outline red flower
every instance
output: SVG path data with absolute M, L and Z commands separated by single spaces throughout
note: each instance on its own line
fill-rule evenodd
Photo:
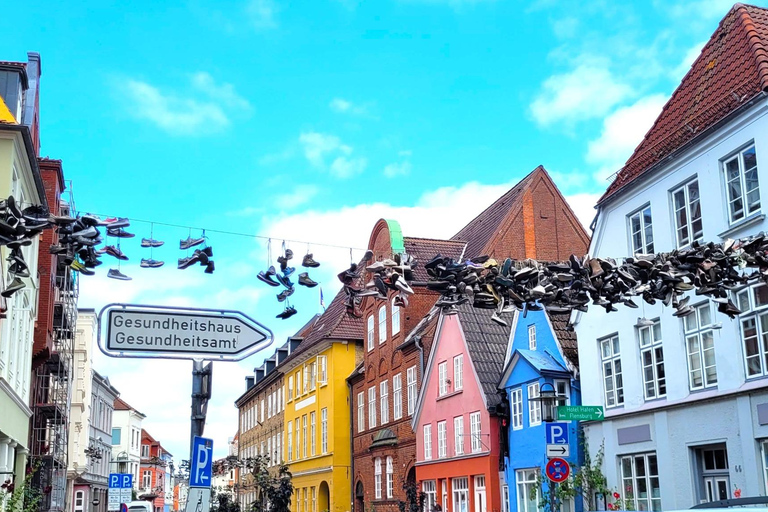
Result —
M 609 510 L 614 510 L 614 505 L 610 503 L 607 505 Z
M 740 498 L 741 496 L 741 489 L 737 488 L 734 492 L 734 498 Z
M 619 493 L 614 491 L 613 496 L 615 499 L 619 499 L 620 497 Z

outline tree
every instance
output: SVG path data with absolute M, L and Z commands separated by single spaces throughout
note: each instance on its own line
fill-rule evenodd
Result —
M 399 512 L 422 512 L 424 503 L 426 496 L 424 492 L 420 492 L 416 483 L 411 481 L 406 481 L 403 486 L 406 496 L 406 501 L 398 501 Z
M 288 512 L 293 492 L 292 475 L 288 469 L 287 465 L 282 464 L 278 466 L 276 476 L 267 470 L 268 457 L 260 456 L 242 459 L 235 456 L 229 456 L 219 463 L 217 467 L 218 471 L 225 471 L 234 468 L 239 468 L 242 475 L 249 476 L 255 489 L 256 499 L 252 504 L 249 512 Z M 221 510 L 217 512 L 239 512 Z

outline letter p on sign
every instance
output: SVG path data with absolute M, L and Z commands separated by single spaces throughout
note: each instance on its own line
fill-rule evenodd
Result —
M 568 444 L 568 423 L 548 423 L 546 426 L 546 440 L 547 444 Z
M 212 474 L 212 454 L 213 440 L 195 436 L 193 443 L 192 461 L 190 479 L 190 487 L 210 487 Z

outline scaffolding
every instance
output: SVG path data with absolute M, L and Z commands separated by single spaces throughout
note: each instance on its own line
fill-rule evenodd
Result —
M 39 512 L 63 512 L 65 508 L 67 478 L 69 414 L 71 403 L 71 391 L 73 379 L 74 339 L 76 330 L 78 286 L 77 276 L 59 255 L 57 261 L 54 288 L 54 311 L 52 328 L 53 350 L 50 358 L 35 370 L 32 391 L 31 457 L 33 461 L 38 461 L 40 465 L 33 478 L 33 487 L 42 491 L 42 499 L 39 505 Z M 60 201 L 60 213 L 68 216 L 73 208 L 71 202 Z

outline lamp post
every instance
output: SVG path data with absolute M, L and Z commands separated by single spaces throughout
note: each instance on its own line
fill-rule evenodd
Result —
M 553 385 L 546 381 L 540 388 L 539 397 L 528 399 L 532 401 L 537 401 L 541 403 L 542 419 L 545 422 L 554 422 L 557 418 L 556 410 L 558 399 L 556 391 Z M 549 481 L 549 490 L 550 512 L 559 512 L 555 493 L 557 484 L 555 482 Z

